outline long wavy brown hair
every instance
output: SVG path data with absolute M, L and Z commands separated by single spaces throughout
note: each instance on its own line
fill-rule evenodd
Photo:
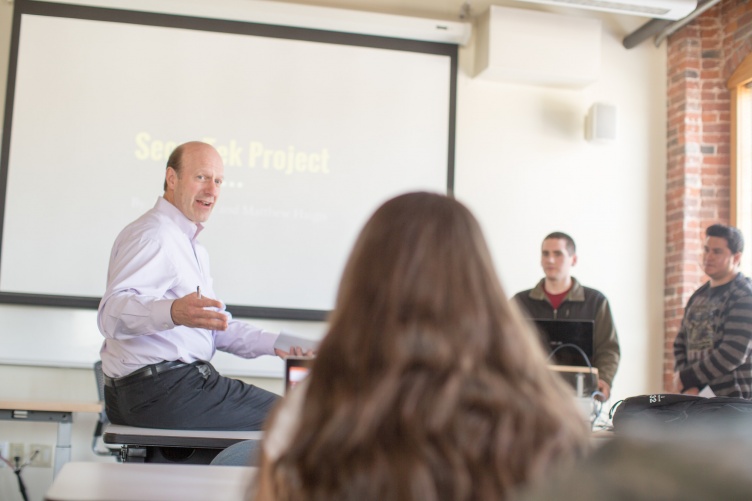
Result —
M 509 303 L 501 287 L 479 224 L 467 208 L 453 198 L 431 193 L 411 193 L 394 198 L 380 207 L 363 228 L 344 271 L 330 325 L 314 361 L 302 415 L 288 449 L 275 461 L 265 464 L 275 500 L 423 500 L 503 500 L 511 488 L 536 479 L 556 461 L 577 457 L 586 450 L 587 427 L 562 382 L 547 369 L 545 357 L 532 330 Z

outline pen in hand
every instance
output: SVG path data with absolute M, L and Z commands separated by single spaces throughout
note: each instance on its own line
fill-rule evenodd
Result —
M 202 299 L 201 290 L 200 291 L 200 286 L 197 286 L 196 294 L 197 294 L 198 299 Z

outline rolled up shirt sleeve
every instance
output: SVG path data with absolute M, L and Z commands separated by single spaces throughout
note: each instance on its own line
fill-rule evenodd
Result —
M 168 253 L 162 251 L 159 243 L 149 240 L 139 240 L 126 243 L 119 248 L 110 269 L 109 286 L 100 304 L 98 315 L 98 322 L 100 330 L 107 339 L 125 339 L 171 329 L 175 327 L 170 311 L 174 298 L 170 298 L 171 276 L 175 276 L 174 265 L 168 257 Z
M 249 323 L 233 319 L 230 317 L 228 324 L 228 329 L 224 331 L 214 331 L 214 338 L 216 347 L 218 350 L 234 354 L 243 358 L 253 358 L 264 355 L 275 355 L 274 345 L 280 333 L 268 331 L 257 327 Z

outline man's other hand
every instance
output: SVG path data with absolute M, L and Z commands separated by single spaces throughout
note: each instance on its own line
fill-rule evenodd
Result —
M 611 386 L 605 381 L 599 378 L 597 390 L 603 395 L 596 395 L 596 399 L 600 401 L 607 401 L 610 397 L 610 392 Z
M 288 352 L 275 347 L 275 354 L 283 359 L 290 357 L 311 357 L 315 356 L 315 352 L 311 349 L 304 351 L 302 347 L 296 346 L 291 346 Z
M 222 310 L 224 306 L 221 301 L 205 297 L 199 298 L 196 293 L 192 293 L 173 301 L 171 308 L 171 315 L 173 322 L 177 325 L 184 325 L 190 327 L 224 331 L 228 328 L 228 323 L 227 316 L 224 312 L 216 310 Z

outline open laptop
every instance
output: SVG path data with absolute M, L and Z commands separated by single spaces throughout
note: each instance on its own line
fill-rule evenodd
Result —
M 576 397 L 581 397 L 586 404 L 593 405 L 590 396 L 597 390 L 598 378 L 597 369 L 591 366 L 591 362 L 593 354 L 593 336 L 594 322 L 589 320 L 568 320 L 532 319 L 539 332 L 544 349 L 549 355 L 550 368 L 555 371 L 574 389 Z
M 593 355 L 593 336 L 594 322 L 590 320 L 570 320 L 532 319 L 541 336 L 544 348 L 550 357 L 550 362 L 555 365 L 572 366 L 590 366 Z
M 310 365 L 313 359 L 310 357 L 289 357 L 285 359 L 285 392 L 288 392 L 289 390 L 308 376 L 310 369 Z

